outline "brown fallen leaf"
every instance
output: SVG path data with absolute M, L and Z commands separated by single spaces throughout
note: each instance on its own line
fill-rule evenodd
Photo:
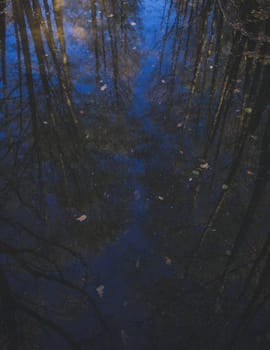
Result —
M 96 290 L 97 293 L 100 298 L 102 298 L 104 294 L 104 287 L 105 289 L 104 285 L 101 285 L 97 287 Z
M 76 218 L 77 221 L 82 222 L 86 220 L 87 218 L 88 217 L 84 214 Z

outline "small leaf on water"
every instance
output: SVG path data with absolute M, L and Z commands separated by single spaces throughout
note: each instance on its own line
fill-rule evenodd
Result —
M 227 249 L 229 250 L 225 250 L 227 251 L 225 252 L 227 256 L 231 256 L 232 253 L 231 250 Z
M 104 285 L 101 285 L 97 287 L 96 290 L 97 293 L 100 298 L 102 298 L 104 294 L 104 287 L 105 289 Z
M 203 169 L 208 169 L 209 168 L 209 164 L 207 162 L 205 163 L 200 164 L 200 168 Z
M 136 262 L 136 265 L 135 265 L 137 269 L 140 267 L 140 259 L 138 258 Z
M 198 176 L 200 175 L 200 171 L 198 170 L 193 170 L 192 173 L 193 175 Z
M 255 174 L 253 171 L 247 170 L 247 174 L 250 176 L 254 176 Z
M 101 86 L 100 90 L 103 91 L 107 89 L 107 84 L 105 84 Z
M 161 81 L 162 84 L 165 84 L 166 81 L 163 79 Z
M 114 17 L 114 13 L 113 15 L 112 13 L 108 15 L 108 18 L 110 18 Z
M 224 191 L 229 189 L 229 186 L 226 184 L 224 184 L 223 183 L 222 188 Z
M 164 259 L 165 264 L 167 265 L 171 265 L 172 263 L 172 259 L 167 256 L 165 256 Z
M 251 107 L 248 107 L 243 110 L 248 114 L 251 114 L 253 110 L 252 109 Z
M 164 200 L 164 197 L 160 196 L 158 196 L 158 199 L 162 201 Z
M 136 22 L 132 21 L 130 24 L 132 25 L 130 26 L 136 26 Z
M 184 151 L 183 150 L 179 150 L 179 152 L 182 156 L 184 153 Z
M 82 222 L 86 220 L 87 218 L 88 217 L 84 214 L 76 218 L 77 221 Z
M 177 125 L 177 128 L 182 128 L 183 127 L 183 123 L 181 122 L 180 121 Z

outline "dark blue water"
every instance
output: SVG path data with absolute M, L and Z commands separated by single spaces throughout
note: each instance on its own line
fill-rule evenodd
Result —
M 270 46 L 269 8 L 264 1 L 250 1 L 247 5 L 237 0 L 158 0 L 90 0 L 86 1 L 60 0 L 0 0 L 0 284 L 0 305 L 1 315 L 0 350 L 64 349 L 147 349 L 268 349 L 270 345 L 269 323 L 269 224 L 270 128 L 269 108 Z

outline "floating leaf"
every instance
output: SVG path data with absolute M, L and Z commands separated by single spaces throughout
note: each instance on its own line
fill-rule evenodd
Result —
M 248 114 L 251 114 L 253 110 L 252 109 L 251 107 L 248 107 L 243 110 Z
M 209 168 L 209 164 L 207 162 L 205 163 L 200 164 L 200 168 L 203 169 L 208 169 Z
M 86 220 L 87 218 L 88 217 L 84 214 L 76 218 L 77 221 L 82 222 Z
M 162 201 L 164 200 L 164 197 L 160 196 L 158 196 L 158 199 Z
M 140 267 L 140 258 L 138 258 L 136 262 L 136 265 L 135 265 L 137 269 Z
M 100 90 L 103 91 L 107 89 L 107 84 L 105 84 L 101 86 Z
M 177 125 L 177 128 L 182 128 L 183 127 L 183 123 L 181 122 L 180 121 Z
M 223 183 L 222 188 L 224 191 L 229 189 L 229 186 L 226 184 L 224 184 Z
M 247 174 L 250 176 L 254 176 L 255 174 L 253 171 L 247 170 Z
M 192 174 L 196 176 L 199 176 L 200 175 L 200 171 L 195 169 L 195 170 L 192 171 Z
M 132 26 L 136 26 L 136 22 L 133 21 L 129 24 Z
M 105 289 L 104 285 L 101 285 L 97 287 L 96 290 L 97 293 L 100 298 L 102 298 L 104 294 L 104 287 Z
M 171 265 L 172 263 L 172 259 L 167 256 L 165 256 L 164 259 L 165 264 L 167 265 Z

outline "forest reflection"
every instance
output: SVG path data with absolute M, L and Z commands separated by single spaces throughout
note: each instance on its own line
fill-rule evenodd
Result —
M 264 1 L 250 1 L 248 5 L 236 0 L 166 0 L 162 1 L 112 0 L 0 0 L 0 49 L 1 53 L 0 108 L 0 223 L 0 267 L 1 349 L 149 349 L 180 348 L 263 349 L 269 347 L 269 306 L 270 290 L 267 278 L 270 268 L 269 205 L 270 147 L 269 88 L 270 74 L 270 11 Z M 112 295 L 101 295 L 98 288 L 103 285 Z

